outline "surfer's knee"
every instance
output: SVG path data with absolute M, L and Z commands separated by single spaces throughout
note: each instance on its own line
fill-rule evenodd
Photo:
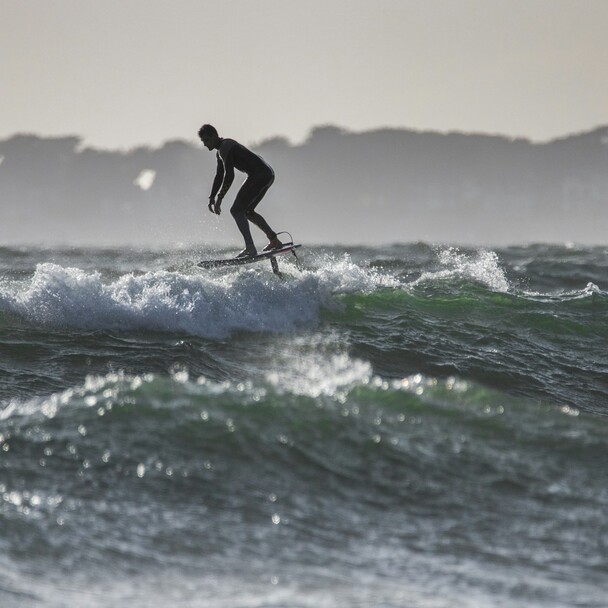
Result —
M 244 216 L 246 217 L 248 215 L 239 206 L 235 205 L 233 205 L 230 210 L 231 215 L 236 219 L 236 218 Z

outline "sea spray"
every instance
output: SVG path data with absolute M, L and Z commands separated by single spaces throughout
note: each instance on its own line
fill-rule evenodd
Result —
M 497 292 L 507 292 L 509 288 L 509 283 L 504 271 L 501 267 L 498 255 L 493 251 L 483 249 L 472 252 L 462 252 L 458 248 L 450 247 L 443 249 L 439 249 L 437 253 L 438 260 L 442 269 L 437 271 L 425 272 L 415 281 L 410 286 L 414 286 L 427 282 L 445 281 L 457 279 L 471 279 L 480 283 Z
M 270 331 L 283 332 L 315 324 L 321 307 L 331 305 L 332 294 L 372 290 L 379 285 L 395 283 L 372 269 L 365 270 L 354 264 L 345 256 L 342 260 L 329 262 L 315 270 L 294 271 L 289 280 L 281 281 L 265 272 L 247 271 L 187 274 L 163 271 L 156 271 L 138 275 L 129 273 L 110 281 L 104 281 L 101 274 L 49 263 L 38 264 L 31 281 L 1 288 L 0 304 L 32 322 L 52 327 L 71 327 L 86 330 L 152 330 L 183 333 L 214 338 L 224 337 L 236 331 Z

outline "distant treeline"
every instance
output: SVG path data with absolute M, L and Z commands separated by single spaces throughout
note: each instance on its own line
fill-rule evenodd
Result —
M 273 138 L 253 147 L 274 167 L 278 179 L 259 208 L 275 228 L 291 230 L 300 241 L 311 243 L 352 243 L 369 244 L 418 241 L 481 244 L 502 244 L 545 241 L 604 243 L 608 229 L 608 126 L 542 144 L 499 136 L 386 129 L 357 133 L 330 126 L 314 128 L 306 142 L 293 146 L 284 138 Z M 215 157 L 199 144 L 173 140 L 156 149 L 142 146 L 128 151 L 109 151 L 86 148 L 79 137 L 44 138 L 33 135 L 17 135 L 0 142 L 0 198 L 2 205 L 0 240 L 3 244 L 33 243 L 106 244 L 239 243 L 238 233 L 229 214 L 220 225 L 205 209 L 215 169 Z M 225 202 L 226 213 L 238 186 L 237 181 Z M 221 134 L 239 139 L 239 133 Z

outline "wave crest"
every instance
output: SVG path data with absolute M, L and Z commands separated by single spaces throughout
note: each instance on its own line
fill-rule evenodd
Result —
M 480 250 L 473 253 L 465 253 L 453 247 L 438 251 L 439 264 L 444 268 L 440 270 L 425 272 L 415 281 L 410 285 L 413 286 L 438 280 L 467 279 L 481 283 L 493 291 L 505 293 L 509 291 L 510 286 L 504 270 L 501 268 L 498 256 L 494 251 L 486 250 Z
M 222 338 L 238 331 L 284 332 L 315 325 L 322 307 L 331 306 L 333 294 L 355 291 L 370 291 L 390 280 L 373 269 L 364 269 L 353 263 L 347 255 L 340 259 L 325 259 L 318 268 L 300 271 L 287 264 L 291 274 L 287 280 L 280 281 L 264 269 L 240 270 L 227 273 L 204 273 L 190 274 L 165 271 L 153 271 L 141 275 L 127 274 L 112 280 L 104 279 L 101 273 L 47 263 L 38 264 L 31 280 L 2 286 L 0 290 L 0 306 L 32 323 L 53 327 L 67 327 L 89 330 L 142 330 L 174 332 L 212 338 Z

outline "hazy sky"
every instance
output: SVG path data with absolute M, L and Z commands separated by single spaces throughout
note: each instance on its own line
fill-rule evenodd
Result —
M 89 145 L 111 148 L 160 143 L 168 139 L 194 139 L 200 123 L 211 122 L 223 133 L 250 144 L 278 134 L 300 142 L 314 125 L 332 123 L 357 131 L 386 126 L 421 129 L 490 132 L 542 140 L 608 123 L 608 0 L 61 0 L 0 0 L 0 139 L 21 131 L 50 135 L 81 134 Z

